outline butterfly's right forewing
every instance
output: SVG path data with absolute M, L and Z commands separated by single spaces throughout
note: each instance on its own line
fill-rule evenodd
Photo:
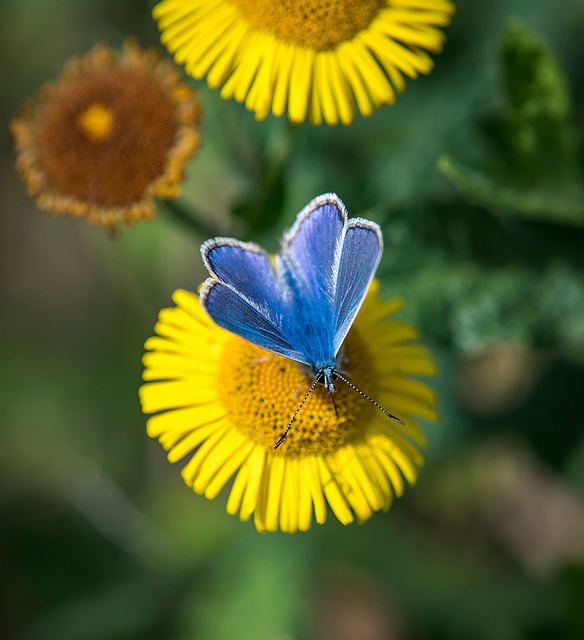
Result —
M 257 245 L 226 238 L 215 238 L 204 243 L 201 249 L 203 260 L 213 277 L 207 279 L 200 291 L 200 304 L 219 326 L 265 349 L 286 357 L 304 362 L 301 358 L 302 354 L 286 338 L 282 330 L 282 320 L 288 315 L 284 306 L 283 297 L 279 281 L 268 257 Z
M 282 297 L 278 279 L 268 256 L 259 246 L 253 243 L 245 243 L 229 238 L 215 238 L 204 243 L 201 248 L 201 252 L 205 265 L 214 277 L 227 285 L 275 324 L 279 324 L 284 312 L 282 308 Z
M 208 278 L 203 285 L 200 292 L 200 303 L 203 308 L 219 326 L 252 343 L 266 350 L 291 359 L 303 362 L 301 353 L 297 352 L 286 340 L 278 326 L 274 324 L 261 312 L 230 287 L 214 278 Z

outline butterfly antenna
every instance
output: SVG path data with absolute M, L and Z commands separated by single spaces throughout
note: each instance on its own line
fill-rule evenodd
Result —
M 367 395 L 359 389 L 343 376 L 336 372 L 336 377 L 339 378 L 360 394 L 362 396 L 368 400 L 384 413 L 388 417 L 398 423 L 404 425 L 404 422 L 390 413 L 382 407 L 374 400 Z
M 304 404 L 314 389 L 317 383 L 317 378 L 315 378 L 309 390 L 304 398 L 296 410 L 294 414 L 288 424 L 284 432 L 276 444 L 275 443 L 274 449 L 277 449 L 282 443 L 286 437 L 289 430 L 297 415 Z

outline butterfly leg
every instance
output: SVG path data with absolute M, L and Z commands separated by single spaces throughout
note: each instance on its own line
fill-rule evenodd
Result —
M 259 363 L 267 362 L 268 361 L 275 357 L 276 354 L 271 354 L 262 358 L 254 358 L 249 361 L 254 364 Z
M 304 375 L 302 380 L 294 392 L 291 398 L 293 399 L 297 397 L 307 377 L 307 375 Z

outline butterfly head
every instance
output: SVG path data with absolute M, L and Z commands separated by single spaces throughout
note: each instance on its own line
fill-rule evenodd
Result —
M 313 364 L 308 364 L 301 362 L 295 362 L 298 368 L 305 378 L 312 380 L 315 384 L 323 384 L 327 393 L 331 393 L 335 392 L 334 382 L 338 376 L 339 366 L 342 358 L 338 357 L 330 362 L 320 362 Z
M 323 366 L 314 368 L 313 373 L 316 382 L 324 384 L 327 393 L 333 393 L 335 390 L 334 381 L 338 376 L 335 364 L 328 364 Z

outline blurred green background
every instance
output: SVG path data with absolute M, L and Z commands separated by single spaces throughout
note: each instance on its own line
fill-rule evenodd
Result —
M 0 5 L 1 113 L 4 133 L 0 153 L 0 344 L 0 637 L 27 640 L 225 640 L 418 640 L 531 640 L 584 638 L 584 195 L 582 137 L 584 122 L 584 2 L 580 0 L 462 0 L 433 73 L 410 83 L 396 104 L 346 128 L 291 127 L 282 118 L 256 123 L 251 113 L 197 83 L 204 109 L 202 149 L 189 166 L 183 202 L 199 220 L 199 235 L 160 205 L 158 218 L 123 231 L 115 240 L 77 220 L 48 220 L 27 195 L 15 173 L 7 128 L 21 101 L 59 73 L 63 62 L 102 41 L 118 48 L 126 35 L 136 35 L 144 46 L 159 42 L 149 3 L 137 0 L 3 0 Z M 430 445 L 421 479 L 387 514 L 378 514 L 363 526 L 342 527 L 333 518 L 303 535 L 263 534 L 225 513 L 225 492 L 212 503 L 191 493 L 156 441 L 148 440 L 138 402 L 143 344 L 174 288 L 195 289 L 205 276 L 199 253 L 200 242 L 213 233 L 253 239 L 275 251 L 280 233 L 313 196 L 335 190 L 353 215 L 366 215 L 383 225 L 386 249 L 379 273 L 385 298 L 400 295 L 407 303 L 401 318 L 417 325 L 440 365 L 441 376 L 432 382 L 439 394 L 440 424 L 425 425 Z

